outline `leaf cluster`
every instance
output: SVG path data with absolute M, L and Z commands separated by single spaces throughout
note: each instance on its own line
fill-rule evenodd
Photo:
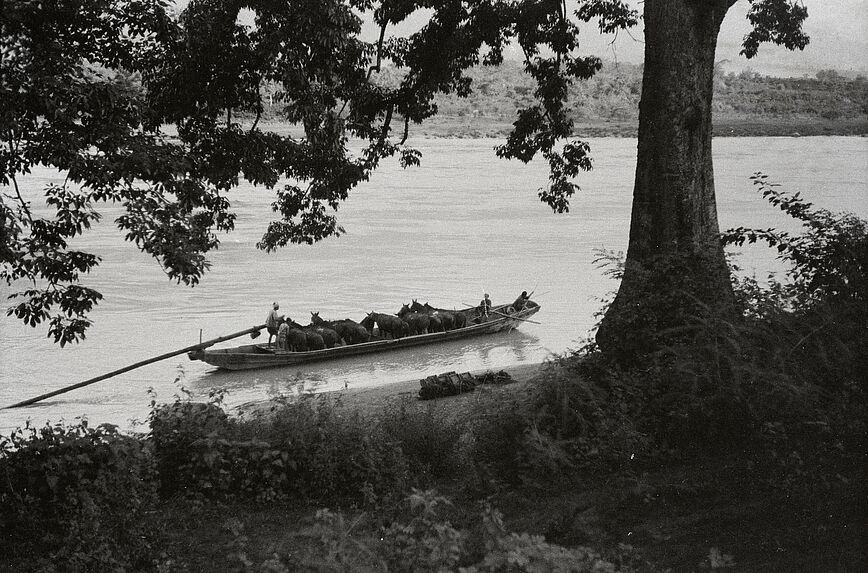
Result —
M 91 322 L 85 317 L 102 297 L 99 293 L 82 285 L 82 276 L 99 265 L 99 256 L 70 248 L 70 242 L 100 220 L 97 203 L 118 201 L 127 211 L 115 222 L 142 250 L 159 259 L 171 279 L 195 285 L 208 266 L 203 255 L 218 245 L 215 232 L 233 229 L 234 217 L 194 153 L 164 136 L 140 80 L 158 56 L 172 25 L 164 0 L 127 0 L 120 2 L 89 0 L 83 2 L 3 3 L 0 9 L 0 183 L 4 188 L 0 201 L 0 278 L 10 285 L 31 284 L 32 288 L 12 294 L 21 301 L 6 312 L 33 326 L 49 321 L 48 335 L 61 345 L 81 340 Z M 54 167 L 64 173 L 62 184 L 50 183 L 43 189 L 47 213 L 22 192 L 21 183 L 37 165 Z
M 526 573 L 541 571 L 576 572 L 629 570 L 608 562 L 595 552 L 585 547 L 567 548 L 546 542 L 542 536 L 510 532 L 504 524 L 502 513 L 488 506 L 483 508 L 471 529 L 464 529 L 454 526 L 447 517 L 451 502 L 433 490 L 414 489 L 402 503 L 402 512 L 391 525 L 379 529 L 374 537 L 362 531 L 353 532 L 361 519 L 349 524 L 342 514 L 326 510 L 318 512 L 315 523 L 300 535 L 308 541 L 302 554 L 277 553 L 268 563 L 270 570 L 365 571 L 417 571 L 424 572 L 457 571 L 464 573 L 503 572 Z
M 751 24 L 751 29 L 743 40 L 743 47 L 740 53 L 748 58 L 756 56 L 760 43 L 771 42 L 791 50 L 797 49 L 802 50 L 808 45 L 809 37 L 802 31 L 802 25 L 808 14 L 807 8 L 799 2 L 788 0 L 752 0 L 747 17 Z
M 151 543 L 154 539 L 152 513 L 156 503 L 156 491 L 152 459 L 141 441 L 118 433 L 114 427 L 107 425 L 92 428 L 83 422 L 75 426 L 49 425 L 38 429 L 30 426 L 15 431 L 8 437 L 0 437 L 0 533 L 4 541 L 4 551 L 0 561 L 1 568 L 6 560 L 28 568 L 51 571 L 54 564 L 63 563 L 63 571 L 137 570 L 148 566 L 152 558 Z
M 153 445 L 163 496 L 182 494 L 194 498 L 223 500 L 242 499 L 265 501 L 292 499 L 313 500 L 328 499 L 367 503 L 400 490 L 408 478 L 408 465 L 402 448 L 379 427 L 372 428 L 357 417 L 339 419 L 330 403 L 315 404 L 313 399 L 303 399 L 296 403 L 288 403 L 277 409 L 269 422 L 242 422 L 228 418 L 218 405 L 180 401 L 154 408 L 150 417 L 150 440 Z
M 868 223 L 852 214 L 846 213 L 837 214 L 824 209 L 819 209 L 803 199 L 799 193 L 792 194 L 780 189 L 780 185 L 768 182 L 768 175 L 757 173 L 751 179 L 762 195 L 768 202 L 802 224 L 805 233 L 795 235 L 770 228 L 763 229 L 733 228 L 723 234 L 724 243 L 740 246 L 761 241 L 778 250 L 778 258 L 787 264 L 793 302 L 803 308 L 816 304 L 833 302 L 844 303 L 848 302 L 865 304 L 868 300 Z

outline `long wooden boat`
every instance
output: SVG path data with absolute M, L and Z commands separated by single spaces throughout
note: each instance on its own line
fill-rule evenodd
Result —
M 327 349 L 308 351 L 298 351 L 282 350 L 266 344 L 252 344 L 222 349 L 198 349 L 188 353 L 190 360 L 199 360 L 223 369 L 238 370 L 285 366 L 380 352 L 492 334 L 513 329 L 519 326 L 540 309 L 537 303 L 530 301 L 522 310 L 516 311 L 508 304 L 493 306 L 486 318 L 478 318 L 476 308 L 449 312 L 460 312 L 466 314 L 467 322 L 465 327 L 442 332 L 415 335 L 394 339 L 374 337 L 368 342 L 349 345 L 341 345 Z

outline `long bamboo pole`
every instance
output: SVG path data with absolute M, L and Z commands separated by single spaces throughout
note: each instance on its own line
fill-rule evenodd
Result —
M 27 406 L 51 397 L 98 382 L 146 365 L 188 352 L 204 349 L 218 343 L 248 334 L 258 333 L 265 328 L 264 324 L 223 336 L 144 360 L 111 372 L 32 398 L 1 408 L 9 409 Z
M 489 313 L 498 315 L 507 318 L 527 322 L 538 325 L 543 323 L 532 320 L 506 314 L 496 311 L 489 309 Z

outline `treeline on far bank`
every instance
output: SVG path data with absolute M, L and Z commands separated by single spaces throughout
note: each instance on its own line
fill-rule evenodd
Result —
M 715 73 L 715 94 L 713 104 L 714 128 L 716 136 L 868 135 L 868 77 L 846 77 L 831 69 L 818 72 L 815 77 L 779 78 L 764 76 L 748 70 L 732 74 L 719 69 Z M 524 72 L 521 63 L 508 61 L 496 68 L 476 68 L 469 71 L 473 90 L 468 98 L 460 98 L 455 95 L 441 96 L 437 99 L 438 114 L 421 125 L 411 125 L 411 134 L 435 137 L 499 137 L 508 133 L 518 110 L 534 104 L 534 81 Z M 635 137 L 637 129 L 643 67 L 634 64 L 606 62 L 601 70 L 588 81 L 576 81 L 570 89 L 567 105 L 579 136 L 591 137 L 608 136 Z M 267 88 L 266 109 L 262 119 L 279 123 L 278 86 Z M 395 69 L 385 68 L 377 76 L 384 85 L 395 86 L 401 78 Z

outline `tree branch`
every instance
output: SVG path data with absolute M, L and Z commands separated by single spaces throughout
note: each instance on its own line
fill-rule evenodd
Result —
M 256 127 L 261 117 L 261 113 L 262 111 L 261 109 L 257 108 L 257 112 L 256 117 L 249 131 L 248 135 L 252 134 Z
M 17 180 L 14 174 L 10 178 L 13 184 L 19 202 L 30 223 L 31 228 L 34 222 L 33 221 L 30 210 L 27 204 L 21 195 Z
M 399 144 L 399 145 L 403 145 L 406 141 L 408 137 L 409 129 L 409 116 L 405 116 L 404 119 L 404 129 L 403 136 Z
M 388 20 L 385 20 L 380 28 L 380 32 L 377 44 L 377 56 L 375 65 L 369 67 L 366 79 L 369 81 L 373 72 L 376 71 L 378 74 L 381 70 L 382 53 L 385 33 L 388 25 Z

